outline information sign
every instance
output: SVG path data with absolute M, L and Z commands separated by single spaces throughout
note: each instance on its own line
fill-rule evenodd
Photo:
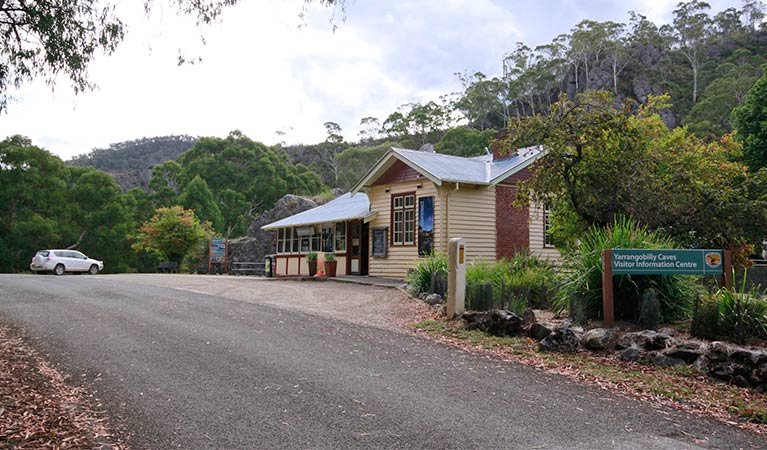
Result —
M 630 274 L 666 274 L 670 275 L 685 274 L 722 275 L 724 272 L 723 251 L 710 249 L 681 250 L 671 249 L 654 250 L 640 249 L 613 249 L 611 261 L 613 275 Z

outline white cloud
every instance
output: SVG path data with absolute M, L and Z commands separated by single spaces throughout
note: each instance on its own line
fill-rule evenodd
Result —
M 223 136 L 237 128 L 252 138 L 273 144 L 276 130 L 285 130 L 287 143 L 317 142 L 325 138 L 324 121 L 339 122 L 349 140 L 355 138 L 360 118 L 372 115 L 382 120 L 402 103 L 430 101 L 460 88 L 453 73 L 482 71 L 491 76 L 500 73 L 502 56 L 521 40 L 532 46 L 547 42 L 585 18 L 626 21 L 628 10 L 636 9 L 657 22 L 668 21 L 676 0 L 630 0 L 622 5 L 609 0 L 529 2 L 506 0 L 419 0 L 376 2 L 348 2 L 347 20 L 342 22 L 338 11 L 335 15 L 336 32 L 330 23 L 331 12 L 315 3 L 307 5 L 305 23 L 297 17 L 304 4 L 302 0 L 267 0 L 243 3 L 225 11 L 220 24 L 198 29 L 191 18 L 178 16 L 163 1 L 148 20 L 143 14 L 140 2 L 120 2 L 120 7 L 130 26 L 129 35 L 114 55 L 99 58 L 91 67 L 91 76 L 100 89 L 75 96 L 64 79 L 53 94 L 43 82 L 31 83 L 16 93 L 19 99 L 0 120 L 0 138 L 12 134 L 28 135 L 36 143 L 66 158 L 112 143 L 149 136 L 179 134 Z M 189 57 L 202 56 L 202 64 L 176 66 L 179 48 Z M 719 11 L 737 0 L 712 0 L 712 11 Z M 201 32 L 208 44 L 200 45 Z

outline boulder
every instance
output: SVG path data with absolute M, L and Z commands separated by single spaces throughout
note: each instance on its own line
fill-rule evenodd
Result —
M 439 305 L 444 303 L 444 300 L 442 296 L 438 294 L 434 293 L 433 294 L 429 294 L 424 296 L 424 301 L 429 305 Z
M 618 358 L 623 361 L 634 362 L 638 361 L 641 357 L 642 353 L 639 348 L 635 346 L 632 346 L 625 349 L 620 352 Z
M 581 345 L 581 337 L 570 327 L 564 326 L 556 329 L 539 343 L 539 349 L 543 351 L 554 352 L 574 352 L 578 351 Z
M 552 333 L 551 329 L 541 324 L 536 322 L 531 325 L 528 331 L 528 336 L 533 339 L 540 341 L 544 339 Z
M 607 349 L 609 346 L 609 342 L 613 335 L 613 331 L 611 329 L 601 328 L 594 328 L 586 332 L 583 340 L 585 348 L 592 350 L 599 351 Z
M 706 351 L 706 345 L 696 342 L 689 341 L 687 342 L 678 342 L 671 347 L 663 351 L 663 354 L 669 357 L 682 360 L 689 364 L 696 362 Z
M 275 241 L 276 235 L 274 231 L 261 230 L 261 226 L 265 225 L 318 206 L 315 202 L 305 198 L 289 194 L 282 197 L 271 210 L 266 212 L 254 220 L 249 227 L 248 236 L 230 240 L 228 246 L 227 257 L 230 267 L 233 262 L 263 262 L 266 255 L 274 254 L 276 246 Z
M 495 336 L 517 336 L 521 330 L 522 318 L 510 311 L 506 310 L 493 310 L 484 312 L 472 312 L 464 313 L 463 318 L 468 322 L 467 329 L 474 330 L 480 330 Z
M 653 351 L 646 355 L 646 359 L 652 364 L 656 366 L 663 367 L 675 367 L 682 366 L 687 364 L 684 360 L 668 356 L 662 352 Z
M 529 330 L 532 325 L 537 322 L 534 312 L 531 308 L 526 308 L 522 314 L 522 329 Z
M 767 383 L 767 352 L 749 349 L 721 342 L 712 342 L 701 359 L 701 368 L 711 377 L 722 380 L 735 385 L 744 387 L 749 386 L 758 388 Z
M 651 330 L 645 330 L 637 332 L 627 333 L 621 336 L 616 343 L 616 347 L 619 349 L 623 349 L 635 346 L 647 351 L 662 350 L 672 345 L 673 341 L 671 337 L 667 334 L 658 332 Z

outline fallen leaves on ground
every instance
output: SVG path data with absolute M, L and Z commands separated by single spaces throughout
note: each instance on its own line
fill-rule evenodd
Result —
M 583 381 L 625 397 L 633 398 L 655 406 L 666 406 L 703 416 L 712 417 L 724 423 L 761 434 L 767 434 L 767 395 L 748 388 L 741 388 L 721 383 L 707 377 L 692 367 L 677 369 L 620 361 L 612 355 L 587 352 L 568 354 L 539 352 L 535 341 L 528 338 L 497 338 L 478 331 L 466 331 L 460 321 L 447 321 L 435 312 L 430 318 L 428 314 L 419 315 L 419 321 L 411 322 L 409 328 L 415 334 L 471 353 L 528 365 L 545 372 L 561 375 L 571 379 Z
M 128 446 L 111 430 L 105 414 L 95 410 L 88 392 L 82 388 L 69 386 L 59 372 L 42 359 L 40 355 L 7 326 L 0 324 L 0 447 L 20 450 L 35 449 L 108 449 L 127 450 Z

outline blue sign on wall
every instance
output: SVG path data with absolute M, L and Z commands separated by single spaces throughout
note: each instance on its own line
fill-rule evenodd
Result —
M 434 230 L 434 198 L 430 196 L 428 197 L 420 197 L 418 200 L 418 251 L 419 255 L 429 255 L 433 252 Z

